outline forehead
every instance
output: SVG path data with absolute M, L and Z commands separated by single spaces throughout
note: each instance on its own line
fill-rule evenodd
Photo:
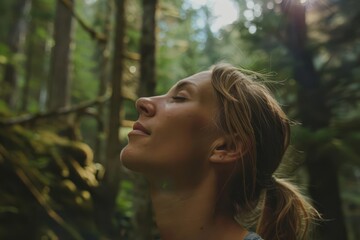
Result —
M 189 82 L 194 84 L 197 90 L 197 94 L 200 100 L 203 104 L 209 105 L 216 105 L 216 100 L 215 91 L 211 83 L 211 75 L 212 75 L 211 71 L 205 71 L 198 73 L 188 77 L 178 82 L 178 84 L 182 82 Z
M 199 86 L 200 87 L 209 85 L 207 86 L 211 87 L 211 72 L 209 71 L 204 71 L 199 73 L 198 73 L 188 77 L 180 81 L 187 81 L 192 82 Z
M 178 89 L 184 87 L 182 86 L 192 85 L 197 91 L 199 95 L 212 95 L 213 89 L 211 82 L 211 72 L 209 71 L 205 71 L 190 76 L 181 80 L 174 85 L 172 89 Z

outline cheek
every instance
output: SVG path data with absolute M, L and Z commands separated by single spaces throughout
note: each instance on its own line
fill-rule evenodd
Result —
M 162 133 L 161 137 L 157 139 L 156 143 L 161 149 L 161 151 L 170 155 L 172 153 L 180 158 L 201 157 L 199 156 L 194 156 L 197 154 L 201 154 L 206 151 L 210 148 L 210 138 L 212 129 L 209 122 L 208 118 L 199 114 L 194 114 L 188 113 L 180 116 L 168 116 L 169 122 L 173 123 L 173 125 Z
M 206 114 L 193 110 L 195 111 L 189 111 L 179 116 L 168 116 L 169 122 L 176 122 L 175 126 L 180 131 L 188 133 L 190 135 L 197 135 L 203 133 L 205 128 L 209 128 L 210 124 L 209 116 Z
M 207 129 L 209 124 L 207 119 L 203 116 L 189 112 L 180 116 L 171 116 L 171 115 L 167 117 L 167 122 L 171 124 L 165 131 L 164 134 L 166 138 L 184 142 L 185 145 L 188 145 L 185 143 L 190 142 L 194 143 L 202 138 Z

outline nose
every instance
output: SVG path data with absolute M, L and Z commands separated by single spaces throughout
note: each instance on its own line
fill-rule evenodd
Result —
M 138 112 L 142 115 L 149 117 L 151 117 L 155 115 L 156 109 L 155 103 L 153 102 L 151 98 L 147 98 L 141 97 L 143 98 L 139 98 L 136 102 L 136 108 Z

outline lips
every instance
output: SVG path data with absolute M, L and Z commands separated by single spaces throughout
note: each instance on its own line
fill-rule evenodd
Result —
M 146 135 L 150 135 L 150 131 L 144 127 L 141 123 L 137 122 L 135 122 L 133 126 L 133 130 L 132 133 L 137 133 Z

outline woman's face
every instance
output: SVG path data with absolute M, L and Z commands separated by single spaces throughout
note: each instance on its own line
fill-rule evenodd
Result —
M 217 112 L 218 107 L 215 93 L 211 83 L 211 72 L 205 71 L 194 75 L 180 81 L 169 90 L 167 94 L 148 98 L 140 98 L 136 103 L 136 107 L 139 114 L 139 119 L 134 125 L 134 130 L 129 133 L 129 144 L 121 151 L 121 159 L 124 166 L 132 170 L 140 172 L 146 175 L 164 175 L 168 174 L 172 176 L 179 174 L 183 176 L 184 172 L 190 176 L 194 173 L 200 174 L 208 164 L 208 158 L 218 133 L 214 120 Z

